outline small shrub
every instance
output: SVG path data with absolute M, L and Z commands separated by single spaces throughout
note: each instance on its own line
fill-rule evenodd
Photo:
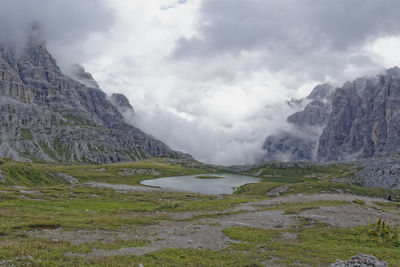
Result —
M 384 220 L 380 219 L 377 222 L 369 226 L 365 229 L 365 231 L 370 239 L 373 240 L 382 245 L 389 246 L 393 246 L 400 247 L 400 228 L 386 224 Z
M 30 130 L 31 129 L 21 129 L 21 133 L 20 136 L 21 140 L 26 140 L 31 141 L 33 140 L 33 136 Z

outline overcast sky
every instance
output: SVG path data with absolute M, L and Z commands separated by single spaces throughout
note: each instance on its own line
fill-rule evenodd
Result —
M 306 96 L 316 84 L 330 81 L 338 85 L 345 81 L 356 77 L 380 72 L 385 68 L 400 64 L 400 1 L 394 0 L 160 0 L 3 0 L 0 12 L 0 40 L 8 40 L 20 45 L 29 23 L 36 21 L 42 24 L 49 48 L 62 66 L 77 62 L 91 72 L 104 91 L 124 93 L 135 107 L 136 115 L 133 120 L 137 126 L 167 143 L 172 148 L 186 152 L 203 161 L 223 164 L 252 163 L 263 153 L 261 147 L 266 136 L 285 126 L 284 121 L 291 110 L 282 104 L 287 99 Z

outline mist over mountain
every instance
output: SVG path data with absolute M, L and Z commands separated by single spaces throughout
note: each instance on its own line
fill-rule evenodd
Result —
M 127 123 L 119 109 L 132 108 L 126 98 L 121 95 L 111 97 L 111 99 L 120 99 L 124 101 L 109 101 L 105 93 L 99 89 L 98 85 L 88 73 L 81 67 L 75 68 L 74 79 L 63 74 L 56 61 L 47 50 L 45 43 L 37 35 L 34 28 L 31 36 L 27 41 L 24 49 L 19 52 L 5 46 L 0 46 L 0 108 L 1 112 L 0 137 L 0 157 L 6 157 L 22 161 L 38 161 L 70 163 L 74 162 L 103 163 L 138 160 L 153 157 L 192 158 L 188 155 L 174 151 L 160 141 L 156 139 Z
M 400 70 L 397 66 L 379 75 L 359 78 L 351 82 L 347 82 L 341 87 L 334 89 L 330 84 L 318 85 L 307 98 L 301 101 L 309 100 L 309 102 L 302 111 L 293 114 L 287 118 L 287 122 L 292 126 L 289 130 L 268 137 L 264 144 L 265 155 L 262 161 L 275 160 L 287 161 L 294 160 L 315 160 L 320 161 L 353 160 L 375 157 L 395 156 L 400 153 L 399 107 L 400 99 Z
M 108 95 L 122 93 L 135 109 L 125 115 L 130 122 L 166 143 L 175 150 L 184 151 L 205 162 L 223 164 L 241 164 L 255 162 L 264 156 L 263 144 L 267 136 L 278 136 L 293 129 L 286 119 L 303 107 L 282 104 L 289 99 L 306 97 L 317 84 L 331 83 L 335 87 L 340 87 L 343 82 L 379 72 L 400 62 L 398 16 L 396 12 L 399 2 L 394 0 L 378 1 L 319 1 L 307 0 L 301 3 L 293 0 L 273 1 L 240 1 L 222 0 L 217 3 L 206 0 L 180 1 L 176 0 L 130 1 L 93 0 L 89 1 L 17 0 L 4 0 L 0 12 L 0 40 L 22 55 L 33 22 L 40 26 L 39 34 L 63 73 L 90 87 L 101 87 Z M 320 135 L 322 127 L 309 127 L 305 136 L 313 140 Z M 299 152 L 314 156 L 317 150 L 307 141 Z M 291 134 L 303 140 L 302 132 L 297 129 Z M 70 69 L 71 65 L 76 63 L 84 67 L 86 74 L 80 68 Z M 320 109 L 323 103 L 316 103 L 309 109 Z M 271 145 L 282 143 L 279 136 Z M 294 144 L 301 141 L 291 139 Z
M 289 116 L 284 123 L 288 124 L 287 128 L 278 132 L 274 135 L 268 136 L 264 143 L 263 148 L 266 152 L 265 157 L 260 161 L 267 161 L 271 160 L 282 161 L 309 160 L 315 160 L 319 139 L 324 127 L 327 125 L 330 116 L 334 87 L 330 84 L 323 84 L 315 87 L 309 96 L 301 99 L 288 102 L 289 105 L 304 105 L 303 109 Z

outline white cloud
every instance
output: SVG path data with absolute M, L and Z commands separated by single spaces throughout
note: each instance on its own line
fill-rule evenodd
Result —
M 286 127 L 285 118 L 292 111 L 282 104 L 288 98 L 305 96 L 317 83 L 329 80 L 339 84 L 345 80 L 376 71 L 382 66 L 382 56 L 367 49 L 352 49 L 353 43 L 362 48 L 367 45 L 372 34 L 379 35 L 383 29 L 379 26 L 374 26 L 371 34 L 366 28 L 352 36 L 352 32 L 361 30 L 359 23 L 345 30 L 337 29 L 337 24 L 348 12 L 344 2 L 343 6 L 330 4 L 325 9 L 323 4 L 315 5 L 310 19 L 302 24 L 305 13 L 301 14 L 293 7 L 287 10 L 290 14 L 282 19 L 274 17 L 269 28 L 252 27 L 261 21 L 258 16 L 268 20 L 269 6 L 277 7 L 276 2 L 243 1 L 240 8 L 226 8 L 228 1 L 232 7 L 238 2 L 230 1 L 190 0 L 183 4 L 173 1 L 111 1 L 116 15 L 116 23 L 101 47 L 102 51 L 85 64 L 107 92 L 117 91 L 126 94 L 136 109 L 136 125 L 159 138 L 175 149 L 190 153 L 197 158 L 204 161 L 225 164 L 254 162 L 262 153 L 262 144 L 266 136 Z M 204 47 L 185 47 L 190 56 L 173 58 L 173 54 L 182 49 L 182 40 L 196 40 L 202 40 L 198 45 L 208 45 Z M 304 28 L 310 21 L 320 29 L 325 29 L 327 36 L 316 36 L 312 39 L 304 35 Z M 262 45 L 264 41 L 280 41 L 275 47 L 276 54 L 266 53 L 271 46 Z M 234 23 L 246 16 L 255 17 L 237 29 Z M 330 17 L 318 16 L 335 7 L 335 14 Z M 286 31 L 288 23 L 298 23 L 291 34 Z M 357 23 L 364 18 L 359 14 L 357 18 L 347 19 L 347 23 Z M 290 47 L 293 42 L 304 42 L 303 36 L 307 41 L 300 46 Z M 366 10 L 373 10 L 374 1 L 368 1 Z M 227 23 L 214 22 L 215 18 L 228 19 Z M 219 53 L 210 54 L 206 49 L 212 49 Z M 279 8 L 285 10 L 285 4 L 280 3 Z M 237 12 L 232 18 L 232 12 Z M 304 11 L 307 6 L 299 10 Z M 218 31 L 212 29 L 217 26 Z
M 288 98 L 305 96 L 318 83 L 332 81 L 337 84 L 360 75 L 376 72 L 382 68 L 400 64 L 399 17 L 397 13 L 400 2 L 393 0 L 318 1 L 310 0 L 246 0 L 242 1 L 230 0 L 148 0 L 92 0 L 87 3 L 71 1 L 79 11 L 69 11 L 61 23 L 49 28 L 49 46 L 60 62 L 77 61 L 93 74 L 105 92 L 124 92 L 136 109 L 135 125 L 164 141 L 173 148 L 186 152 L 203 161 L 225 164 L 254 162 L 262 153 L 262 144 L 266 136 L 286 127 L 285 118 L 292 110 L 282 103 Z M 65 30 L 68 34 L 77 38 L 62 38 Z M 53 19 L 44 19 L 42 23 L 51 24 Z M 94 3 L 101 3 L 100 7 L 90 7 Z

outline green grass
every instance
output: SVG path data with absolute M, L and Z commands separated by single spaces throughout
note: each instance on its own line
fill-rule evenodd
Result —
M 33 140 L 33 136 L 30 130 L 28 129 L 24 129 L 26 128 L 22 129 L 21 130 L 20 136 L 21 140 L 26 140 L 31 141 Z
M 379 207 L 384 210 L 396 210 L 394 211 L 400 210 L 400 203 L 396 202 L 380 202 L 374 201 L 373 203 Z
M 386 199 L 388 195 L 392 195 L 396 199 L 400 199 L 400 190 L 394 190 L 382 188 L 370 188 L 347 184 L 342 183 L 338 183 L 326 181 L 318 181 L 311 181 L 293 184 L 286 184 L 287 188 L 286 192 L 282 192 L 281 195 L 296 194 L 309 194 L 332 193 L 336 193 L 340 194 L 344 193 L 377 198 Z M 243 186 L 237 190 L 236 194 L 250 195 L 255 196 L 266 196 L 273 189 L 284 184 L 280 183 L 261 182 L 263 183 L 252 184 L 248 184 Z
M 20 185 L 35 186 L 65 183 L 60 179 L 53 179 L 49 173 L 63 172 L 76 178 L 82 183 L 90 181 L 103 182 L 115 184 L 119 184 L 140 185 L 140 181 L 159 177 L 176 176 L 195 174 L 202 174 L 207 170 L 196 167 L 187 167 L 176 164 L 172 164 L 164 159 L 154 159 L 150 160 L 138 161 L 133 162 L 103 165 L 62 165 L 52 164 L 30 163 L 14 162 L 10 160 L 4 160 L 2 168 L 7 181 L 6 185 Z M 149 170 L 144 174 L 134 173 L 130 175 L 121 175 L 118 173 L 126 169 L 139 170 Z M 57 149 L 57 154 L 61 156 L 67 156 L 66 148 L 59 144 Z M 157 172 L 157 175 L 151 175 L 153 170 Z
M 211 211 L 231 208 L 238 204 L 256 200 L 255 199 L 232 196 L 222 198 L 215 196 L 168 192 L 163 193 L 145 192 L 135 192 L 123 194 L 110 190 L 82 187 L 55 186 L 35 187 L 32 193 L 13 188 L 0 188 L 0 232 L 11 232 L 16 229 L 30 230 L 45 225 L 55 225 L 64 229 L 76 230 L 83 229 L 116 229 L 125 225 L 145 225 L 156 224 L 162 219 L 168 219 L 170 215 L 164 214 L 182 211 Z M 161 211 L 165 213 L 157 213 Z
M 0 161 L 0 167 L 6 179 L 0 186 L 0 261 L 12 259 L 14 265 L 33 266 L 137 266 L 140 262 L 145 266 L 261 266 L 274 263 L 284 266 L 327 266 L 338 259 L 346 260 L 359 253 L 370 254 L 389 262 L 389 266 L 400 266 L 399 227 L 379 223 L 355 228 L 334 227 L 295 215 L 299 224 L 293 228 L 271 230 L 242 227 L 227 227 L 222 232 L 236 242 L 221 250 L 201 249 L 163 249 L 140 256 L 116 256 L 101 258 L 86 258 L 70 256 L 66 252 L 85 254 L 97 250 L 117 250 L 121 248 L 146 246 L 150 242 L 144 238 L 128 240 L 117 238 L 109 240 L 97 240 L 74 245 L 69 242 L 29 236 L 30 232 L 35 231 L 59 229 L 59 231 L 133 231 L 145 226 L 155 227 L 162 221 L 181 223 L 186 220 L 214 219 L 221 216 L 243 212 L 231 209 L 242 203 L 268 199 L 268 193 L 276 187 L 286 187 L 282 195 L 298 194 L 347 193 L 363 196 L 386 198 L 390 194 L 395 199 L 400 199 L 400 190 L 369 188 L 333 182 L 334 178 L 351 175 L 357 167 L 346 165 L 280 168 L 268 165 L 245 173 L 262 178 L 262 183 L 243 185 L 232 195 L 216 196 L 177 192 L 121 192 L 78 185 L 72 186 L 50 174 L 61 172 L 75 177 L 82 183 L 91 181 L 118 184 L 139 185 L 142 180 L 168 176 L 197 175 L 206 179 L 215 179 L 222 169 L 196 162 L 164 159 L 152 159 L 134 162 L 102 165 L 64 165 L 15 162 L 5 159 Z M 276 210 L 288 214 L 295 214 L 325 206 L 352 205 L 344 201 L 313 201 L 260 207 L 259 210 Z M 377 202 L 372 203 L 383 210 L 398 211 L 398 202 Z M 180 212 L 189 212 L 194 216 L 190 218 L 174 217 Z M 284 239 L 287 232 L 298 237 L 294 240 Z M 367 205 L 364 201 L 356 199 L 353 205 Z M 27 187 L 23 189 L 13 187 L 16 185 Z
M 358 199 L 356 199 L 352 201 L 353 203 L 364 206 L 366 205 L 365 201 Z
M 279 238 L 285 230 L 269 230 L 241 227 L 233 227 L 225 229 L 224 232 L 232 239 L 241 243 L 232 244 L 231 248 L 239 253 L 244 252 L 260 260 L 267 258 L 273 258 L 275 264 L 280 264 L 284 266 L 327 266 L 338 259 L 347 260 L 358 253 L 362 253 L 376 256 L 380 259 L 387 261 L 390 266 L 400 266 L 400 258 L 398 242 L 399 227 L 390 227 L 390 231 L 395 233 L 396 237 L 390 237 L 391 242 L 381 242 L 374 238 L 368 233 L 368 229 L 376 226 L 368 226 L 352 228 L 346 228 L 334 227 L 319 223 L 311 224 L 304 224 L 304 226 L 297 229 L 294 228 L 289 231 L 297 235 L 297 240 L 287 240 Z
M 288 166 L 276 163 L 270 163 L 272 164 L 267 164 L 261 167 L 257 167 L 245 173 L 261 177 L 295 178 L 310 179 L 322 178 L 325 179 L 331 179 L 339 177 L 352 176 L 360 169 L 360 167 L 347 164 L 335 164 L 323 166 L 324 165 L 314 165 L 308 166 L 302 163 L 292 164 Z
M 39 168 L 35 165 L 26 163 L 21 163 L 8 161 L 0 167 L 6 179 L 5 183 L 0 183 L 1 184 L 9 185 L 32 186 L 36 186 L 54 184 L 63 184 L 65 183 L 62 179 L 52 178 L 44 171 Z

